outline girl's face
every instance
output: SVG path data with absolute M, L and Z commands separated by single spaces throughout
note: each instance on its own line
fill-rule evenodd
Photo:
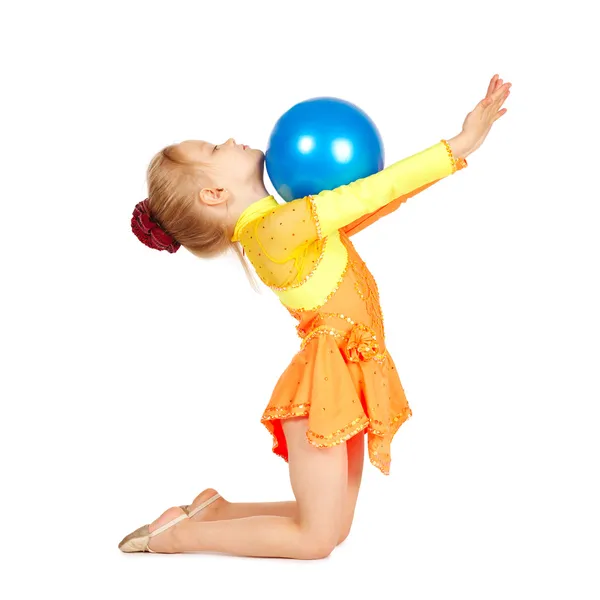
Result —
M 214 209 L 213 215 L 220 216 L 223 220 L 234 224 L 245 208 L 258 199 L 268 195 L 263 179 L 263 174 L 265 157 L 263 152 L 235 142 L 231 137 L 222 144 L 215 144 L 204 141 L 186 141 L 175 146 L 174 153 L 184 162 L 195 164 L 199 167 L 200 176 L 196 183 L 200 185 L 198 200 Z
M 248 184 L 252 185 L 263 179 L 264 154 L 261 150 L 251 148 L 245 145 L 236 143 L 234 139 L 230 138 L 225 143 L 217 144 L 197 140 L 182 142 L 179 146 L 179 150 L 183 152 L 188 159 L 205 164 L 207 173 L 213 181 L 221 187 L 237 189 Z

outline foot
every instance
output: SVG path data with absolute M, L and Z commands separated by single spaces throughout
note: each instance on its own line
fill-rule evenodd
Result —
M 183 523 L 188 519 L 186 519 L 176 524 L 154 537 L 150 538 L 148 548 L 154 552 L 161 553 L 174 553 L 178 552 L 174 531 Z M 172 507 L 167 510 L 157 519 L 149 525 L 149 532 L 151 533 L 160 527 L 175 519 L 186 512 L 180 507 Z
M 190 518 L 193 521 L 215 521 L 221 519 L 220 515 L 228 503 L 224 498 L 220 497 L 209 505 Z M 199 494 L 187 508 L 187 512 L 190 513 L 195 508 L 215 495 L 218 492 L 210 487 Z

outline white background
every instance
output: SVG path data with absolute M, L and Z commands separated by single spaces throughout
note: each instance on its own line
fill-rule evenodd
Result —
M 0 145 L 2 248 L 2 494 L 0 595 L 4 598 L 286 598 L 384 596 L 408 599 L 600 598 L 599 493 L 600 342 L 598 266 L 598 140 L 597 33 L 590 2 L 390 2 L 276 1 L 105 2 L 16 2 L 3 5 L 0 23 L 2 79 Z M 507 110 L 466 170 L 444 180 L 356 238 L 356 245 L 379 281 L 391 349 L 414 414 L 394 439 L 391 477 L 386 478 L 367 462 L 352 536 L 326 560 L 306 562 L 233 558 L 215 555 L 124 555 L 116 548 L 121 537 L 172 505 L 189 502 L 205 487 L 214 486 L 232 501 L 291 499 L 285 462 L 271 454 L 271 439 L 259 420 L 275 382 L 298 348 L 293 321 L 268 291 L 253 293 L 234 257 L 203 263 L 183 249 L 173 256 L 140 245 L 129 228 L 133 206 L 145 197 L 145 169 L 153 154 L 167 144 L 189 138 L 236 141 L 264 148 L 275 120 L 294 103 L 314 96 L 335 95 L 357 103 L 375 120 L 384 138 L 388 164 L 458 133 L 467 112 L 481 99 L 494 72 L 514 83 Z

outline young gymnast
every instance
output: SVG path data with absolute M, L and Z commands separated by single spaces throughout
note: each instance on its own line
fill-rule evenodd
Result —
M 121 551 L 173 553 L 209 551 L 248 556 L 314 559 L 328 556 L 350 531 L 362 476 L 365 438 L 370 462 L 384 474 L 389 474 L 391 439 L 411 413 L 395 365 L 385 345 L 383 318 L 376 284 L 349 237 L 398 208 L 403 202 L 445 177 L 467 166 L 465 158 L 481 146 L 492 126 L 507 110 L 502 107 L 512 87 L 494 74 L 484 99 L 468 114 L 458 135 L 440 142 L 373 175 L 336 189 L 280 205 L 267 191 L 263 179 L 264 153 L 229 140 L 220 146 L 201 141 L 188 141 L 165 148 L 154 157 L 148 169 L 149 198 L 136 205 L 131 223 L 135 235 L 149 247 L 174 253 L 182 245 L 198 257 L 212 257 L 234 248 L 249 273 L 244 253 L 262 282 L 269 286 L 296 320 L 301 347 L 277 383 L 261 420 L 273 437 L 273 452 L 289 462 L 289 473 L 295 501 L 241 504 L 228 502 L 213 489 L 204 490 L 190 505 L 170 508 L 154 521 L 126 536 L 119 544 Z

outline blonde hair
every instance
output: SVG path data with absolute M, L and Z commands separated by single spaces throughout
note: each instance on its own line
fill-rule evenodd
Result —
M 243 266 L 250 283 L 257 289 L 256 283 L 245 257 L 237 244 L 231 241 L 230 234 L 226 226 L 210 217 L 197 200 L 198 193 L 206 180 L 206 165 L 198 162 L 185 160 L 176 150 L 175 145 L 166 147 L 154 156 L 150 163 L 147 171 L 148 203 L 152 218 L 179 243 L 198 258 L 212 258 L 231 250 L 235 252 Z

